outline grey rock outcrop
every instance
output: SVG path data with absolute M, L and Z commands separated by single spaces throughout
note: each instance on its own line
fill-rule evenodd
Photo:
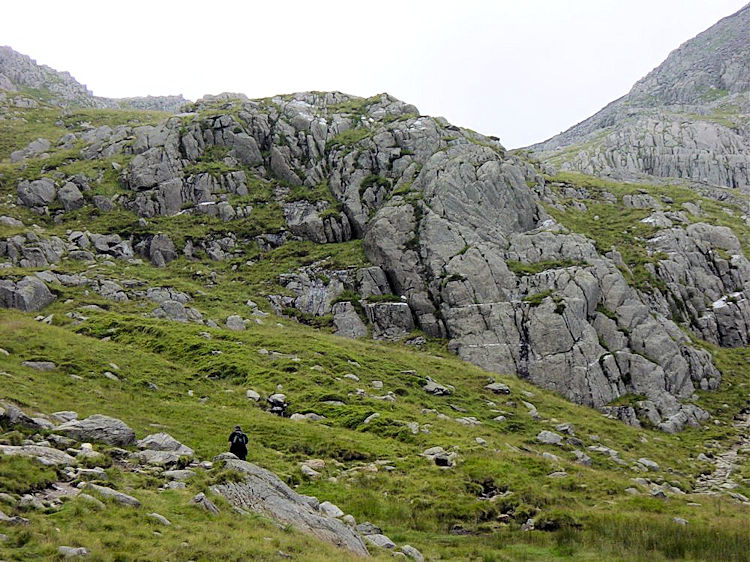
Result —
M 223 496 L 234 506 L 270 517 L 284 525 L 291 525 L 299 531 L 307 533 L 361 556 L 367 556 L 368 552 L 360 537 L 338 519 L 325 516 L 317 510 L 318 502 L 313 498 L 299 495 L 288 487 L 272 473 L 248 462 L 228 458 L 226 462 L 227 468 L 239 471 L 246 477 L 243 482 L 230 482 L 210 487 L 213 492 Z

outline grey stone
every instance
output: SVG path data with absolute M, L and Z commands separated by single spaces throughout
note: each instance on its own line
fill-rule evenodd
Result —
M 89 555 L 89 549 L 82 547 L 58 546 L 57 553 L 64 558 L 84 557 Z
M 365 539 L 372 544 L 378 547 L 388 549 L 393 549 L 397 546 L 391 539 L 386 536 L 382 534 L 369 534 L 365 535 Z
M 57 197 L 65 210 L 66 211 L 72 211 L 81 208 L 85 203 L 83 195 L 75 184 L 71 182 L 67 182 L 57 191 Z
M 54 431 L 80 441 L 90 441 L 103 443 L 116 446 L 127 446 L 135 443 L 135 434 L 125 423 L 117 419 L 102 415 L 96 414 L 82 420 L 73 420 L 65 423 L 57 427 Z
M 171 526 L 171 522 L 165 517 L 157 513 L 153 512 L 148 514 L 147 517 L 165 526 Z
M 507 395 L 510 394 L 510 390 L 508 386 L 502 383 L 494 382 L 485 386 L 484 388 L 496 394 L 503 394 Z
M 75 459 L 67 454 L 54 448 L 36 445 L 26 445 L 20 446 L 0 445 L 0 452 L 5 455 L 33 457 L 41 463 L 48 466 L 69 466 L 75 463 Z
M 24 180 L 19 183 L 17 190 L 18 199 L 20 204 L 29 207 L 43 207 L 52 203 L 55 199 L 57 194 L 54 182 L 48 178 L 44 178 L 32 181 L 28 181 Z
M 400 550 L 407 556 L 418 562 L 423 562 L 424 558 L 420 551 L 413 547 L 407 544 L 401 546 Z
M 86 485 L 84 489 L 91 491 L 106 499 L 110 499 L 122 505 L 133 507 L 140 507 L 140 502 L 136 498 L 110 488 L 89 482 Z
M 34 370 L 43 372 L 55 370 L 57 369 L 57 365 L 53 362 L 49 361 L 23 361 L 22 365 Z
M 206 497 L 204 493 L 199 493 L 190 500 L 190 504 L 195 505 L 207 512 L 213 514 L 217 514 L 220 512 L 213 502 Z
M 136 442 L 139 449 L 146 449 L 156 451 L 164 451 L 175 452 L 181 455 L 191 456 L 194 454 L 193 450 L 179 442 L 167 433 L 155 433 L 157 434 L 152 434 Z
M 242 482 L 230 482 L 212 486 L 212 491 L 223 496 L 234 506 L 269 517 L 284 525 L 290 525 L 298 530 L 339 546 L 361 556 L 367 556 L 367 551 L 361 539 L 347 526 L 337 519 L 324 516 L 317 511 L 318 502 L 312 498 L 301 496 L 288 487 L 271 472 L 244 461 L 230 459 L 226 461 L 226 467 L 243 473 L 246 479 Z
M 0 307 L 9 308 L 15 308 L 27 312 L 34 312 L 43 308 L 55 300 L 55 297 L 41 280 L 33 276 L 27 276 L 16 283 L 6 279 L 0 280 Z
M 230 315 L 226 320 L 226 328 L 230 330 L 237 331 L 241 331 L 246 329 L 244 321 L 241 316 L 235 315 Z
M 360 318 L 351 302 L 340 302 L 333 305 L 332 310 L 334 326 L 337 334 L 349 338 L 358 338 L 367 336 L 367 328 Z
M 543 430 L 537 435 L 536 439 L 540 442 L 546 444 L 552 444 L 556 445 L 562 443 L 562 436 L 553 432 Z

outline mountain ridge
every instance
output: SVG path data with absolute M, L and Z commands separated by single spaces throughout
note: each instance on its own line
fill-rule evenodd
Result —
M 591 117 L 548 139 L 528 147 L 544 161 L 560 169 L 630 180 L 651 176 L 679 178 L 747 191 L 750 187 L 750 119 L 750 49 L 746 40 L 747 30 L 750 25 L 750 4 L 734 13 L 672 51 L 665 61 L 636 83 L 628 94 L 610 103 Z

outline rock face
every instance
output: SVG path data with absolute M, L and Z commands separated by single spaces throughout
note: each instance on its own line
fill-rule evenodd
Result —
M 685 178 L 750 191 L 750 122 L 747 117 L 750 106 L 750 46 L 747 40 L 747 30 L 750 25 L 750 6 L 746 6 L 734 14 L 724 19 L 672 52 L 662 64 L 637 83 L 627 95 L 615 101 L 587 120 L 544 142 L 530 147 L 548 162 L 562 169 L 628 179 L 643 174 L 656 176 Z
M 360 537 L 347 526 L 337 519 L 323 515 L 317 509 L 318 501 L 312 498 L 295 493 L 272 473 L 248 462 L 228 458 L 226 467 L 239 471 L 245 475 L 244 482 L 233 482 L 211 486 L 212 491 L 225 497 L 233 506 L 258 513 L 272 518 L 283 525 L 291 525 L 300 531 L 311 534 L 320 539 L 346 549 L 360 556 L 367 556 L 368 552 Z

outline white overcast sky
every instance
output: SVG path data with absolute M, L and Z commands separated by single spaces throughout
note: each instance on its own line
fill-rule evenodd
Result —
M 94 1 L 28 0 L 4 3 L 0 23 L 0 42 L 56 69 L 68 71 L 97 95 L 115 97 L 180 93 L 190 99 L 224 91 L 241 92 L 253 98 L 306 90 L 338 90 L 364 97 L 386 91 L 417 106 L 423 114 L 442 115 L 455 124 L 499 137 L 509 149 L 544 140 L 589 116 L 608 103 L 628 92 L 634 82 L 660 63 L 675 47 L 743 6 L 748 0 L 389 0 L 223 1 Z

